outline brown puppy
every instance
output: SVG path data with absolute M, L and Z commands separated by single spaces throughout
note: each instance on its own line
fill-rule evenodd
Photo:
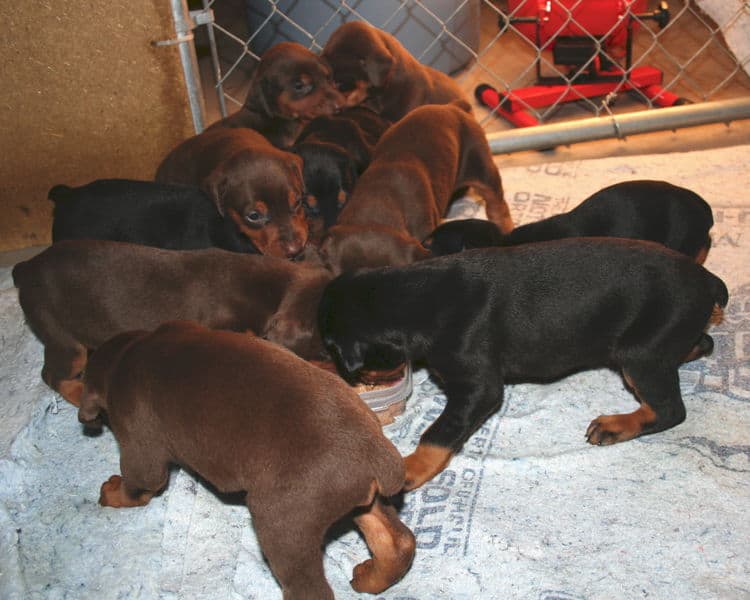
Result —
M 323 574 L 322 548 L 324 535 L 333 523 L 359 507 L 354 519 L 374 557 L 354 567 L 351 587 L 360 592 L 379 593 L 402 578 L 411 565 L 416 539 L 384 498 L 398 492 L 404 486 L 404 462 L 395 447 L 385 438 L 376 417 L 340 378 L 306 363 L 285 349 L 252 336 L 208 330 L 190 321 L 169 322 L 152 333 L 140 331 L 124 333 L 108 341 L 93 355 L 85 377 L 86 383 L 78 420 L 99 427 L 103 411 L 120 446 L 121 476 L 114 475 L 101 486 L 100 505 L 115 507 L 143 506 L 168 483 L 170 464 L 175 463 L 191 468 L 222 492 L 247 491 L 246 500 L 260 544 L 286 600 L 335 597 Z
M 244 127 L 259 131 L 274 145 L 281 148 L 288 148 L 293 144 L 305 123 L 318 116 L 333 114 L 345 105 L 345 99 L 333 84 L 330 69 L 321 58 L 300 44 L 289 42 L 281 42 L 264 52 L 252 75 L 250 86 L 244 105 L 235 113 L 213 124 L 210 128 L 229 127 Z
M 426 104 L 443 104 L 466 97 L 461 89 L 451 77 L 437 70 L 419 63 L 394 36 L 363 22 L 353 21 L 344 24 L 334 31 L 325 45 L 321 55 L 331 66 L 336 83 L 345 96 L 347 106 L 363 103 L 391 121 L 397 121 L 416 107 Z
M 158 168 L 155 178 L 157 182 L 196 185 L 202 188 L 213 200 L 222 216 L 226 213 L 235 223 L 241 233 L 247 237 L 260 252 L 271 256 L 292 258 L 301 252 L 307 242 L 308 228 L 303 206 L 304 188 L 302 173 L 302 161 L 299 156 L 275 148 L 258 132 L 248 129 L 232 129 L 220 128 L 206 131 L 183 142 L 170 152 Z
M 155 328 L 162 322 L 175 319 L 193 319 L 211 328 L 254 332 L 291 349 L 306 358 L 321 358 L 322 348 L 315 321 L 318 300 L 331 274 L 322 269 L 264 256 L 240 254 L 217 249 L 174 251 L 110 241 L 73 240 L 59 242 L 28 261 L 20 263 L 13 269 L 14 282 L 19 291 L 19 300 L 29 326 L 44 346 L 45 363 L 42 372 L 43 381 L 73 404 L 78 405 L 82 386 L 79 377 L 87 362 L 88 350 L 95 349 L 110 337 L 126 330 Z
M 445 215 L 458 190 L 467 191 L 485 204 L 488 218 L 507 234 L 513 227 L 508 207 L 503 198 L 501 179 L 482 129 L 471 115 L 467 103 L 458 101 L 448 104 L 419 107 L 387 130 L 374 149 L 371 164 L 359 178 L 349 199 L 340 212 L 337 223 L 322 239 L 319 250 L 323 263 L 336 273 L 358 267 L 373 267 L 408 263 L 410 248 L 429 235 Z M 374 247 L 362 233 L 375 228 L 380 232 L 378 242 Z M 397 255 L 408 257 L 404 262 L 384 262 L 382 258 Z

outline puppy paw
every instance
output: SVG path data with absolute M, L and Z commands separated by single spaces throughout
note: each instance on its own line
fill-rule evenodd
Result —
M 107 481 L 102 484 L 100 492 L 99 505 L 116 508 L 142 506 L 148 503 L 152 496 L 150 492 L 144 492 L 133 498 L 128 495 L 123 484 L 121 475 L 112 475 Z
M 640 427 L 636 427 L 629 415 L 602 415 L 593 420 L 586 431 L 586 438 L 589 443 L 593 445 L 610 445 L 637 437 L 641 431 Z
M 369 559 L 353 567 L 353 577 L 350 583 L 353 589 L 358 592 L 374 593 L 378 593 L 389 587 L 383 584 L 381 575 L 378 571 L 374 559 Z
M 103 506 L 118 507 L 122 506 L 120 499 L 122 480 L 121 476 L 117 475 L 112 475 L 107 481 L 102 484 L 100 491 L 99 504 Z

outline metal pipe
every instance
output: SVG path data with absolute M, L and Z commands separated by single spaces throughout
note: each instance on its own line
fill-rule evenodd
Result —
M 750 118 L 750 98 L 739 98 L 730 100 L 707 102 L 671 107 L 661 108 L 618 115 L 609 115 L 562 123 L 522 128 L 488 134 L 487 138 L 493 154 L 509 153 L 518 151 L 547 149 L 562 145 L 609 138 L 624 138 L 630 135 L 695 126 L 711 123 L 731 121 Z
M 193 44 L 192 23 L 190 18 L 186 0 L 170 0 L 172 12 L 176 33 L 176 44 L 179 50 L 195 132 L 200 134 L 204 128 L 204 117 L 205 111 L 196 55 Z
M 215 79 L 217 83 L 215 87 L 221 117 L 223 118 L 228 115 L 223 89 L 221 67 L 217 47 L 213 23 L 213 17 L 210 22 L 206 23 L 206 29 L 208 38 L 211 57 L 211 61 Z M 209 0 L 203 0 L 202 4 L 204 12 L 210 11 Z

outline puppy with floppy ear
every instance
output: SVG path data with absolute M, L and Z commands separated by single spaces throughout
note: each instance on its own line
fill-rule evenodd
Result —
M 457 220 L 442 224 L 424 241 L 433 256 L 448 254 L 466 249 L 493 246 L 509 246 L 526 243 L 573 237 L 592 237 L 601 236 L 648 240 L 659 243 L 693 258 L 701 265 L 704 261 L 711 244 L 709 232 L 713 224 L 712 210 L 705 200 L 692 191 L 663 181 L 647 180 L 637 180 L 618 183 L 599 190 L 570 211 L 518 227 L 504 236 L 493 223 L 477 219 Z
M 390 127 L 375 147 L 371 163 L 359 179 L 350 198 L 342 209 L 336 225 L 330 228 L 321 245 L 327 255 L 325 261 L 336 274 L 348 268 L 386 266 L 381 260 L 390 256 L 406 256 L 404 238 L 417 244 L 433 231 L 447 212 L 456 190 L 466 189 L 484 203 L 488 217 L 506 233 L 514 227 L 508 207 L 504 200 L 500 176 L 482 128 L 471 115 L 467 103 L 457 101 L 448 104 L 421 106 Z M 379 239 L 377 248 L 365 240 L 364 232 L 377 228 Z
M 330 69 L 321 58 L 300 44 L 289 42 L 280 42 L 264 52 L 252 75 L 250 86 L 244 105 L 235 113 L 213 124 L 209 129 L 223 127 L 244 127 L 253 129 L 261 133 L 275 146 L 286 149 L 292 146 L 305 123 L 318 116 L 334 114 L 344 105 L 345 99 L 333 84 Z
M 302 173 L 302 161 L 299 156 L 275 148 L 259 133 L 250 129 L 236 128 L 219 128 L 207 130 L 181 143 L 167 155 L 158 168 L 155 178 L 157 182 L 198 185 L 213 199 L 220 214 L 232 219 L 241 233 L 245 235 L 261 253 L 278 257 L 293 258 L 302 251 L 308 239 L 308 224 L 305 216 L 303 202 L 305 194 Z
M 343 24 L 334 31 L 325 45 L 321 55 L 331 66 L 336 83 L 345 96 L 347 107 L 363 103 L 391 121 L 397 121 L 416 107 L 426 104 L 443 104 L 466 97 L 460 87 L 448 75 L 418 62 L 394 36 L 359 20 Z

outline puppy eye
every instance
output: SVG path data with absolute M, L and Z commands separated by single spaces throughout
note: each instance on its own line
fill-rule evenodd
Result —
M 341 92 L 344 93 L 352 91 L 356 86 L 353 81 L 335 81 L 334 84 L 337 89 Z
M 294 82 L 293 87 L 295 94 L 300 95 L 304 95 L 309 93 L 313 90 L 313 85 L 302 80 L 298 80 Z
M 252 225 L 260 225 L 264 223 L 268 219 L 266 219 L 265 215 L 258 211 L 253 211 L 245 215 L 245 220 Z

